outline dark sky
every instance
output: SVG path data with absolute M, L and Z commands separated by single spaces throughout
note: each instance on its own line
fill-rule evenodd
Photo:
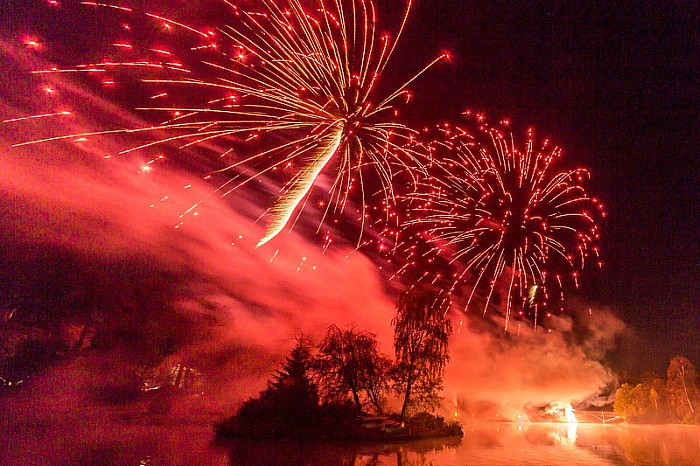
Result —
M 700 7 L 693 1 L 642 1 L 634 2 L 512 1 L 418 0 L 407 42 L 422 58 L 445 48 L 455 55 L 452 65 L 432 74 L 418 91 L 414 105 L 431 108 L 435 119 L 456 117 L 467 108 L 484 111 L 492 121 L 508 116 L 516 127 L 534 126 L 541 137 L 549 137 L 564 148 L 564 157 L 591 169 L 593 193 L 604 200 L 609 215 L 603 223 L 604 270 L 585 286 L 589 299 L 608 305 L 639 333 L 640 341 L 633 347 L 642 361 L 651 358 L 656 369 L 663 369 L 674 353 L 683 353 L 695 361 L 700 360 L 700 186 L 698 142 Z
M 549 137 L 564 149 L 565 158 L 590 169 L 592 173 L 592 192 L 604 200 L 609 215 L 602 225 L 605 268 L 583 286 L 589 301 L 612 306 L 614 312 L 638 332 L 639 340 L 623 351 L 626 364 L 633 351 L 639 366 L 632 370 L 664 369 L 671 356 L 683 354 L 700 364 L 700 238 L 698 142 L 700 7 L 693 1 L 486 1 L 464 0 L 417 1 L 391 70 L 417 69 L 445 49 L 453 54 L 452 64 L 439 65 L 414 86 L 416 96 L 408 111 L 420 114 L 421 123 L 437 123 L 444 120 L 459 121 L 460 113 L 468 108 L 483 111 L 492 122 L 506 116 L 513 121 L 515 132 L 532 125 L 541 137 Z M 41 1 L 11 0 L 11 14 L 2 14 L 6 26 L 21 29 L 37 21 L 17 14 L 18 10 L 47 22 L 51 15 Z M 380 10 L 399 3 L 378 1 Z

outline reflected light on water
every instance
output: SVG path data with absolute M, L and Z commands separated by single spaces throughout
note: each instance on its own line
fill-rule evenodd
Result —
M 578 421 L 575 415 L 574 410 L 570 403 L 565 408 L 565 413 L 567 424 L 567 441 L 571 443 L 571 444 L 575 444 L 577 436 L 576 437 L 577 427 Z
M 214 444 L 210 422 L 193 424 L 183 419 L 177 422 L 171 421 L 116 420 L 112 423 L 102 423 L 89 430 L 83 427 L 58 423 L 53 425 L 25 423 L 0 440 L 6 464 L 69 464 L 92 465 L 119 464 L 149 466 L 167 465 L 172 466 L 268 466 L 286 465 L 323 466 L 352 465 L 414 466 L 424 465 L 447 466 L 515 464 L 650 465 L 700 465 L 700 426 L 645 426 L 616 424 L 519 422 L 515 423 L 469 423 L 464 425 L 464 438 L 434 439 L 410 442 L 376 443 L 339 443 L 239 441 L 223 445 Z

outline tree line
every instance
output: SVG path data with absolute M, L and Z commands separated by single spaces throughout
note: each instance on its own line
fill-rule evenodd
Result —
M 458 425 L 449 425 L 440 417 L 426 416 L 418 411 L 432 412 L 439 403 L 445 367 L 449 359 L 448 342 L 452 329 L 446 314 L 450 304 L 448 294 L 425 287 L 414 287 L 400 297 L 393 321 L 395 361 L 381 352 L 374 333 L 352 327 L 343 329 L 334 324 L 330 325 L 316 349 L 304 336 L 298 338 L 295 345 L 263 391 L 258 396 L 245 401 L 234 416 L 217 425 L 218 434 L 245 436 L 269 436 L 306 435 L 330 429 L 337 433 L 351 434 L 358 431 L 358 418 L 369 413 L 385 416 L 385 401 L 388 394 L 393 391 L 402 400 L 400 412 L 393 415 L 397 421 L 418 420 L 434 432 L 462 433 Z
M 666 372 L 666 379 L 655 377 L 649 377 L 644 381 L 635 385 L 628 383 L 623 383 L 615 393 L 614 406 L 614 411 L 628 422 L 639 423 L 655 423 L 678 422 L 688 424 L 700 424 L 700 391 L 698 387 L 698 375 L 691 361 L 681 356 L 673 357 Z

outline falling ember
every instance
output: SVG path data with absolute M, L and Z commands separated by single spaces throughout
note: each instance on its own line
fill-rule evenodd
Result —
M 68 111 L 62 111 L 60 112 L 48 113 L 28 116 L 9 119 L 3 120 L 3 123 L 10 123 L 23 121 L 35 119 L 46 118 L 58 116 L 63 116 L 72 114 Z
M 528 302 L 530 305 L 534 304 L 537 292 L 538 286 L 536 285 L 532 285 L 528 293 Z
M 298 266 L 296 270 L 296 273 L 298 273 L 304 264 L 307 259 L 306 257 L 302 257 L 301 261 Z

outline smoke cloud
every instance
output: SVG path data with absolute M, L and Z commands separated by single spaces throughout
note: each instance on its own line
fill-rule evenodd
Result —
M 204 339 L 189 341 L 171 357 L 207 362 L 211 377 L 227 387 L 226 380 L 236 380 L 234 398 L 241 399 L 255 394 L 295 336 L 304 333 L 317 340 L 329 324 L 354 325 L 376 332 L 386 352 L 391 353 L 392 329 L 390 324 L 395 308 L 394 299 L 384 290 L 383 278 L 370 259 L 348 247 L 330 247 L 324 254 L 320 246 L 291 230 L 260 249 L 252 247 L 263 232 L 262 226 L 240 212 L 261 212 L 253 199 L 238 195 L 223 199 L 211 195 L 211 187 L 183 174 L 156 167 L 151 173 L 140 173 L 135 165 L 107 159 L 94 168 L 52 163 L 56 148 L 41 146 L 42 161 L 37 161 L 29 152 L 6 152 L 0 161 L 0 170 L 14 175 L 0 179 L 0 189 L 11 203 L 10 222 L 18 246 L 35 243 L 71 251 L 76 255 L 150 263 L 174 276 L 170 312 L 193 316 L 189 323 L 210 327 L 193 331 Z M 590 402 L 614 385 L 615 377 L 602 361 L 624 325 L 606 309 L 553 318 L 536 332 L 524 325 L 504 336 L 499 322 L 495 329 L 485 330 L 479 317 L 453 315 L 456 330 L 451 346 L 451 360 L 445 381 L 447 402 L 486 401 L 515 410 L 559 401 Z M 195 211 L 181 220 L 180 215 L 203 198 L 207 200 Z M 201 321 L 202 315 L 212 317 L 208 324 Z
M 552 317 L 545 327 L 539 327 L 536 331 L 530 326 L 516 324 L 516 329 L 511 328 L 507 336 L 496 332 L 479 330 L 475 319 L 465 319 L 451 345 L 451 361 L 446 373 L 446 402 L 452 401 L 455 410 L 466 416 L 481 416 L 491 419 L 513 419 L 553 403 L 589 406 L 600 406 L 612 401 L 607 397 L 616 389 L 617 378 L 604 362 L 605 353 L 614 348 L 614 338 L 624 330 L 624 324 L 604 308 L 582 312 L 574 312 L 573 316 Z M 581 341 L 574 336 L 579 327 L 588 330 Z
M 81 132 L 87 123 L 72 119 L 37 124 L 7 124 L 2 128 L 0 162 L 0 206 L 5 226 L 2 239 L 10 245 L 3 260 L 20 270 L 33 262 L 35 254 L 55 254 L 75 261 L 79 283 L 99 280 L 98 305 L 114 308 L 112 345 L 106 345 L 103 359 L 80 377 L 99 379 L 106 362 L 119 357 L 138 359 L 142 346 L 166 336 L 174 342 L 165 359 L 196 365 L 207 377 L 209 394 L 223 412 L 260 390 L 295 337 L 303 333 L 318 341 L 328 324 L 353 325 L 376 333 L 384 351 L 391 355 L 392 331 L 390 323 L 395 310 L 395 296 L 386 287 L 386 278 L 369 257 L 340 240 L 324 252 L 317 237 L 307 234 L 318 220 L 308 208 L 297 227 L 258 249 L 253 247 L 263 234 L 263 225 L 257 221 L 274 186 L 261 181 L 253 190 L 240 190 L 222 199 L 209 185 L 177 165 L 158 162 L 150 165 L 138 156 L 114 157 L 126 138 L 90 138 L 85 142 L 65 141 L 12 149 L 10 144 L 48 133 L 65 134 Z M 517 411 L 554 402 L 603 403 L 616 379 L 602 361 L 625 326 L 607 310 L 579 308 L 572 317 L 554 317 L 536 332 L 527 325 L 503 335 L 501 321 L 489 328 L 480 317 L 452 311 L 455 329 L 445 383 L 445 406 L 468 415 L 475 404 L 483 403 L 508 416 Z M 127 120 L 134 118 L 64 82 L 62 89 L 106 109 L 105 114 Z M 60 261 L 44 275 L 63 281 L 67 272 Z M 28 113 L 7 100 L 0 105 L 7 116 Z M 123 283 L 137 281 L 138 293 Z M 148 322 L 150 334 L 141 328 Z

